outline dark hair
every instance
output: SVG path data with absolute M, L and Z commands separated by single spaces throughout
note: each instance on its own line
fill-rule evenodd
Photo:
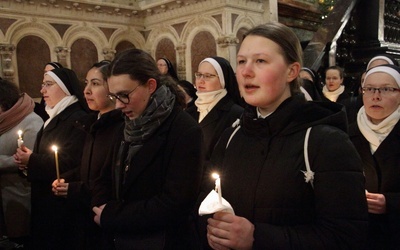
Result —
M 178 86 L 179 84 L 191 98 L 192 97 L 194 100 L 197 99 L 196 90 L 193 85 L 193 84 L 186 80 L 179 80 L 178 82 Z
M 259 25 L 246 32 L 243 39 L 248 36 L 260 36 L 271 40 L 277 44 L 280 48 L 280 53 L 284 58 L 286 63 L 289 64 L 296 62 L 300 63 L 300 67 L 302 64 L 302 49 L 299 40 L 296 35 L 291 29 L 284 25 L 280 23 L 276 22 L 273 22 L 262 25 Z M 291 82 L 290 87 L 291 93 L 292 95 L 300 93 L 300 78 L 298 77 Z
M 167 65 L 168 69 L 167 73 L 173 78 L 177 81 L 179 80 L 177 74 L 177 73 L 170 60 L 164 57 L 163 57 L 159 59 L 160 61 L 160 59 L 165 61 Z
M 342 80 L 344 77 L 344 69 L 340 67 L 335 65 L 336 66 L 332 66 L 328 67 L 325 71 L 325 76 L 326 74 L 326 72 L 329 70 L 335 70 L 339 71 L 339 75 Z
M 163 85 L 166 85 L 176 97 L 176 103 L 184 107 L 186 106 L 185 102 L 184 95 L 177 85 L 175 80 L 169 76 L 162 76 L 158 68 L 154 59 L 146 52 L 142 50 L 134 48 L 123 51 L 116 56 L 109 66 L 107 73 L 107 77 L 120 75 L 124 74 L 128 74 L 130 78 L 135 81 L 138 81 L 140 85 L 145 85 L 150 78 L 155 79 L 157 83 L 157 88 Z
M 6 80 L 0 79 L 0 107 L 2 111 L 6 111 L 13 107 L 21 96 L 19 89 L 15 84 L 11 82 Z
M 90 69 L 96 68 L 99 69 L 99 70 L 102 75 L 104 81 L 107 81 L 107 77 L 108 67 L 111 63 L 111 61 L 107 60 L 102 60 L 102 61 L 95 63 L 94 63 Z

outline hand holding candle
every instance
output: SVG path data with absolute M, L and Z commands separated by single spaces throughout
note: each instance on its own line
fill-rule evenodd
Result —
M 199 215 L 210 214 L 212 214 L 220 211 L 234 214 L 234 211 L 232 207 L 227 200 L 225 200 L 222 196 L 221 181 L 220 177 L 217 173 L 213 173 L 212 176 L 215 180 L 215 189 L 212 190 L 202 202 L 199 208 Z
M 23 134 L 22 130 L 18 130 L 17 133 L 18 133 L 18 137 L 17 144 L 18 142 L 18 146 L 20 149 L 23 144 L 22 134 Z
M 56 172 L 58 182 L 60 182 L 59 164 L 58 163 L 58 150 L 57 146 L 53 145 L 52 148 L 53 152 L 54 150 L 55 156 Z

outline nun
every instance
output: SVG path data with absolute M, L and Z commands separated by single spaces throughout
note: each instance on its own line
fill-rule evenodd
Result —
M 244 102 L 240 95 L 235 74 L 229 62 L 225 59 L 221 57 L 208 57 L 201 61 L 195 74 L 196 79 L 195 84 L 197 98 L 194 106 L 185 110 L 199 123 L 203 131 L 206 148 L 206 159 L 209 159 L 215 145 L 223 131 L 234 123 L 242 115 Z
M 373 67 L 366 72 L 365 80 L 362 84 L 362 91 L 363 105 L 359 111 L 357 117 L 357 122 L 351 125 L 349 129 L 350 138 L 357 150 L 363 161 L 364 167 L 366 194 L 366 199 L 368 204 L 369 220 L 369 235 L 366 249 L 398 249 L 400 245 L 400 175 L 399 167 L 400 159 L 399 149 L 400 145 L 400 68 L 394 65 L 387 64 Z
M 75 173 L 81 161 L 85 132 L 74 125 L 86 116 L 88 108 L 83 97 L 83 88 L 74 71 L 66 68 L 55 68 L 45 73 L 42 86 L 40 91 L 46 104 L 45 110 L 49 117 L 45 122 L 42 128 L 38 133 L 35 144 L 33 149 L 23 146 L 17 149 L 14 158 L 19 168 L 27 171 L 27 177 L 31 184 L 31 249 L 77 249 L 75 238 L 78 230 L 72 227 L 74 210 L 69 209 L 64 198 L 52 195 L 51 185 L 56 176 L 56 165 L 58 165 L 60 177 L 72 181 L 76 178 Z M 58 148 L 57 157 L 52 148 L 53 144 Z

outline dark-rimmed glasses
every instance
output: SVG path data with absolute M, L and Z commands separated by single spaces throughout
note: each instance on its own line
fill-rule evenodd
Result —
M 387 95 L 389 95 L 395 92 L 399 92 L 400 90 L 399 88 L 389 87 L 378 87 L 380 88 L 372 87 L 363 87 L 362 90 L 362 92 L 364 95 L 371 96 L 377 91 L 378 91 L 378 93 L 384 96 Z
M 108 98 L 113 101 L 119 100 L 121 102 L 126 105 L 130 103 L 129 95 L 135 91 L 140 85 L 137 85 L 134 89 L 129 92 L 125 94 L 113 94 L 111 93 L 107 95 Z

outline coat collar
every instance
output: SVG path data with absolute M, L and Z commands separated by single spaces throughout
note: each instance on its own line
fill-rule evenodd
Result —
M 217 104 L 206 116 L 200 123 L 200 126 L 204 127 L 213 122 L 220 119 L 221 117 L 221 113 L 225 112 L 229 112 L 234 103 L 228 95 L 225 96 L 225 97 L 220 100 Z M 197 118 L 198 116 L 198 111 L 197 113 Z
M 48 131 L 52 130 L 56 128 L 58 123 L 66 120 L 77 111 L 82 110 L 82 109 L 79 104 L 80 103 L 75 103 L 69 106 L 63 111 L 59 114 L 53 118 L 43 131 Z

